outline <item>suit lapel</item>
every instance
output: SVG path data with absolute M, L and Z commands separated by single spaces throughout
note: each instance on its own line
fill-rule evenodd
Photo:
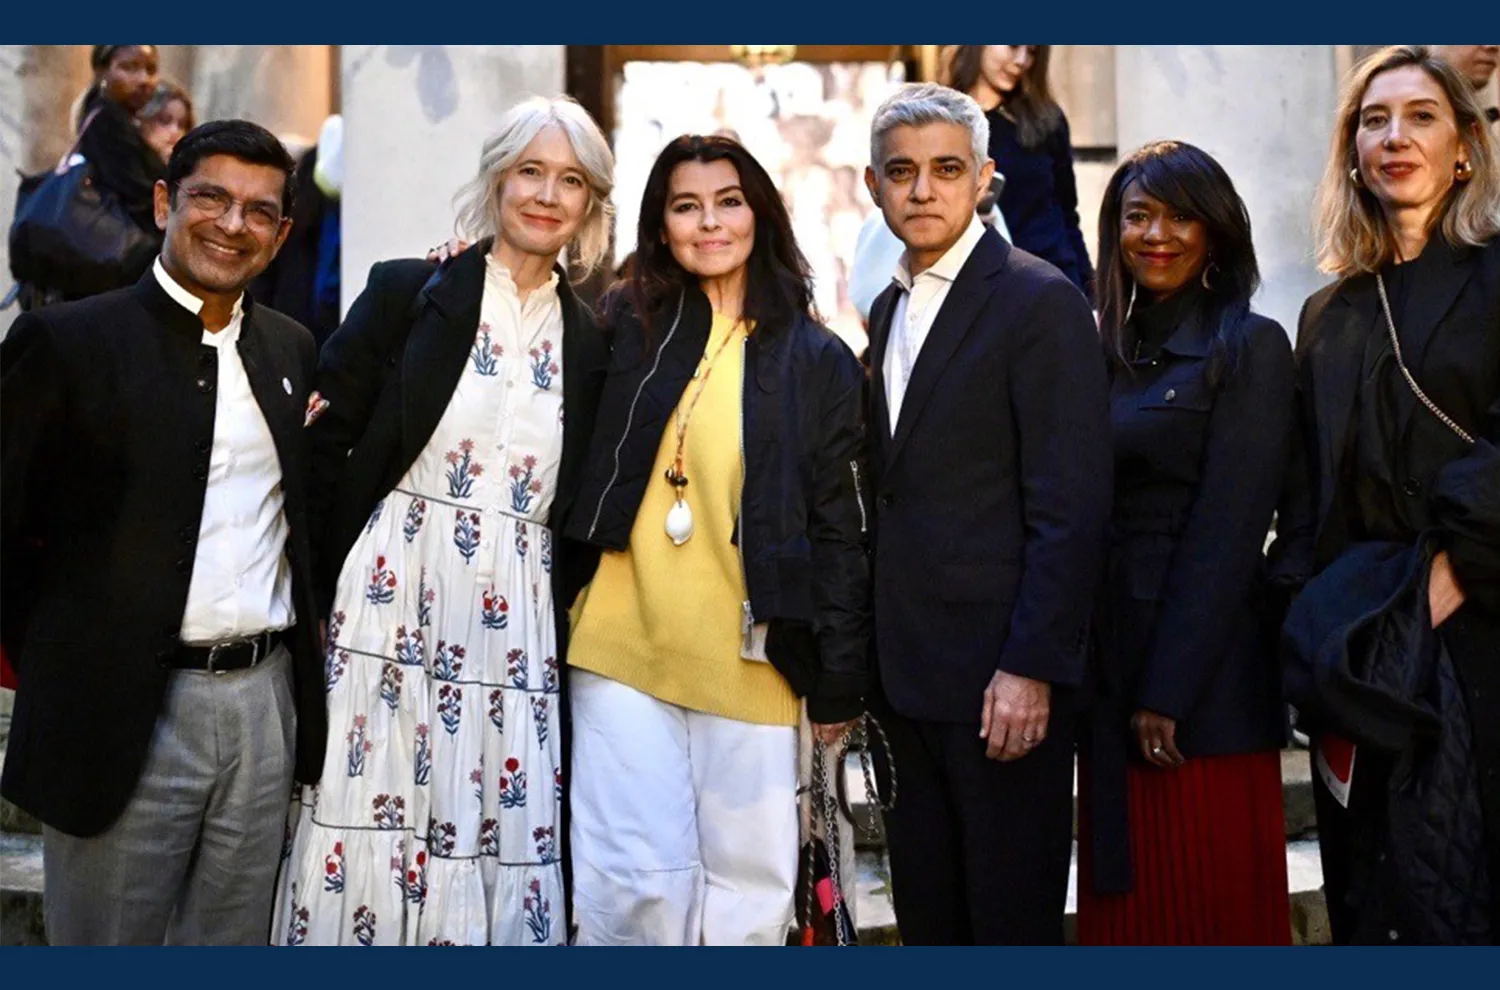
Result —
M 1427 250 L 1440 252 L 1418 274 L 1421 279 L 1419 291 L 1415 293 L 1407 326 L 1396 325 L 1401 337 L 1405 359 L 1409 367 L 1416 375 L 1436 329 L 1453 306 L 1476 267 L 1466 263 L 1472 248 L 1451 248 L 1443 238 L 1437 236 Z M 1424 264 L 1422 259 L 1412 264 Z
M 563 445 L 555 498 L 551 510 L 551 523 L 556 530 L 567 517 L 574 497 L 576 471 L 586 455 L 590 429 L 597 412 L 597 400 L 608 365 L 609 353 L 602 334 L 589 313 L 577 300 L 566 279 L 566 273 L 559 269 L 558 291 L 561 298 L 564 328 L 562 345 L 563 363 Z
M 871 453 L 882 458 L 892 438 L 886 394 L 886 381 L 884 363 L 889 340 L 891 318 L 901 290 L 894 284 L 879 294 L 872 306 L 869 325 L 870 337 L 870 405 L 869 420 L 875 441 L 871 446 Z
M 297 452 L 302 423 L 302 408 L 294 393 L 289 391 L 284 383 L 291 382 L 290 374 L 296 369 L 279 367 L 273 350 L 255 317 L 253 306 L 248 301 L 237 349 L 252 392 L 274 442 L 282 472 L 284 490 L 292 488 L 291 479 L 296 476 Z
M 453 395 L 471 350 L 480 316 L 488 241 L 478 243 L 456 258 L 425 292 L 426 303 L 417 315 L 405 349 L 402 366 L 402 472 L 413 463 L 434 432 Z
M 992 229 L 986 229 L 958 274 L 938 312 L 918 355 L 901 402 L 901 408 L 890 450 L 889 462 L 894 462 L 952 358 L 973 327 L 980 310 L 995 288 L 993 276 L 1003 271 L 1010 249 Z
M 1315 345 L 1313 361 L 1313 391 L 1320 463 L 1334 466 L 1324 477 L 1337 479 L 1356 407 L 1364 365 L 1365 349 L 1372 335 L 1381 332 L 1382 315 L 1373 277 L 1362 276 L 1345 283 L 1329 306 L 1338 308 L 1335 320 L 1330 321 L 1330 330 Z M 1332 505 L 1333 485 L 1325 485 L 1319 496 L 1318 527 L 1320 532 Z

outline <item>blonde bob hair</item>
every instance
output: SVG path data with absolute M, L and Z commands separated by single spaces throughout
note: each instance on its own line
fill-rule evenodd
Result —
M 1473 173 L 1467 181 L 1454 182 L 1433 221 L 1452 245 L 1483 246 L 1500 232 L 1500 155 L 1471 86 L 1448 62 L 1433 55 L 1427 46 L 1391 46 L 1369 56 L 1355 67 L 1343 90 L 1326 168 L 1318 188 L 1315 221 L 1320 271 L 1342 277 L 1373 272 L 1394 257 L 1394 237 L 1378 200 L 1362 183 L 1357 184 L 1350 173 L 1359 166 L 1356 141 L 1362 98 L 1375 76 L 1405 66 L 1417 66 L 1427 73 L 1444 91 L 1455 112 L 1459 137 L 1467 150 Z
M 506 112 L 497 131 L 483 143 L 477 176 L 455 195 L 457 214 L 456 227 L 459 235 L 475 240 L 498 234 L 500 195 L 506 172 L 515 165 L 530 142 L 548 125 L 561 128 L 581 166 L 590 192 L 588 209 L 569 248 L 570 258 L 585 277 L 596 269 L 608 252 L 614 208 L 609 198 L 614 184 L 614 155 L 596 122 L 576 101 L 567 97 L 537 97 L 527 99 Z

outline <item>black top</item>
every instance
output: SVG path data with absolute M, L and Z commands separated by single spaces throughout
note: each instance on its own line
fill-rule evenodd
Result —
M 1358 539 L 1410 542 L 1431 523 L 1427 500 L 1411 498 L 1404 490 L 1412 473 L 1406 469 L 1407 436 L 1400 426 L 1419 408 L 1419 402 L 1400 371 L 1390 339 L 1384 311 L 1380 312 L 1365 349 L 1357 408 L 1357 425 L 1352 434 L 1354 472 L 1351 481 L 1351 526 Z M 1406 264 L 1387 263 L 1381 270 L 1397 333 L 1409 369 L 1417 346 L 1410 329 L 1416 318 L 1416 305 L 1421 300 L 1420 288 L 1446 260 L 1441 245 Z
M 989 152 L 1005 182 L 998 202 L 1014 245 L 1056 266 L 1092 301 L 1093 270 L 1081 232 L 1069 126 L 1065 117 L 1060 116 L 1058 125 L 1039 147 L 1027 148 L 1021 144 L 1016 123 L 997 108 L 987 114 L 990 127 Z
M 156 181 L 166 177 L 166 166 L 156 152 L 145 142 L 133 117 L 125 107 L 100 95 L 96 89 L 85 102 L 79 124 L 87 124 L 80 137 L 78 151 L 92 166 L 94 181 L 116 195 L 122 206 L 142 230 L 161 238 L 154 219 L 153 189 Z

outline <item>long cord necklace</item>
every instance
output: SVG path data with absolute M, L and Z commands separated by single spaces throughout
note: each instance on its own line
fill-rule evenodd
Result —
M 684 470 L 685 440 L 692 415 L 707 386 L 710 375 L 717 361 L 743 324 L 736 322 L 726 333 L 711 357 L 705 359 L 693 376 L 699 383 L 689 400 L 678 407 L 676 426 L 676 445 L 673 463 L 666 471 L 666 479 L 675 491 L 675 500 L 666 517 L 665 530 L 674 545 L 681 546 L 692 537 L 694 530 L 692 511 L 685 498 L 685 490 L 689 482 Z

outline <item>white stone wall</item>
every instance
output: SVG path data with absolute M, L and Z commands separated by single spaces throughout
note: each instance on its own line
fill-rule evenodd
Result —
M 342 294 L 345 311 L 364 286 L 370 266 L 378 260 L 419 255 L 452 235 L 454 226 L 453 194 L 476 174 L 481 145 L 506 109 L 529 94 L 558 95 L 565 85 L 565 46 L 482 46 L 344 46 L 342 53 L 342 94 L 345 123 L 345 184 L 342 213 Z
M 1255 244 L 1264 284 L 1254 303 L 1257 310 L 1279 321 L 1292 336 L 1302 301 L 1327 280 L 1315 271 L 1311 222 L 1313 194 L 1325 162 L 1337 97 L 1337 70 L 1334 46 L 1118 46 L 1115 53 L 1118 146 L 1121 157 L 1152 140 L 1173 138 L 1196 144 L 1219 160 L 1230 175 L 1251 214 Z
M 194 46 L 191 59 L 192 89 L 199 121 L 227 118 L 244 118 L 265 126 L 297 148 L 311 146 L 330 110 L 333 55 L 330 45 L 244 46 Z M 164 52 L 162 74 L 168 75 Z

